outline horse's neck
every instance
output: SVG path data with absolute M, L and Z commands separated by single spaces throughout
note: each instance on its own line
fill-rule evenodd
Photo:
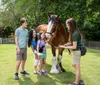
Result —
M 57 31 L 58 34 L 56 35 L 60 35 L 57 37 L 63 41 L 61 42 L 66 42 L 67 44 L 69 36 L 69 35 L 65 28 L 63 24 L 58 24 L 58 28 L 59 27 Z
M 64 44 L 68 42 L 68 33 L 62 24 L 58 24 L 57 26 L 56 24 L 56 31 L 50 40 L 49 43 L 51 43 L 51 45 L 55 45 L 56 46 L 60 44 Z
M 61 23 L 57 25 L 57 33 L 59 33 L 63 35 L 64 36 L 65 36 L 67 32 L 64 26 L 63 27 L 63 23 L 62 25 Z

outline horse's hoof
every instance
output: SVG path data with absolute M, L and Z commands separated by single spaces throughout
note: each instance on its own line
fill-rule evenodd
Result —
M 60 69 L 63 71 L 61 72 L 66 72 L 66 70 L 64 69 Z
M 59 72 L 56 68 L 55 70 L 53 69 L 49 72 L 52 73 L 59 73 Z

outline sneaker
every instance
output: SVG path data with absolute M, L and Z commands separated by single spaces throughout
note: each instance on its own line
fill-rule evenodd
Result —
M 37 74 L 37 72 L 38 71 L 34 70 L 34 74 Z
M 80 80 L 79 83 L 79 85 L 85 85 L 84 81 L 82 80 Z
M 43 74 L 46 75 L 47 75 L 47 72 L 45 70 Z
M 41 70 L 40 73 L 41 77 L 43 75 Z
M 14 75 L 14 79 L 17 80 L 19 79 L 18 74 L 19 73 L 15 73 Z
M 19 72 L 22 74 L 20 75 L 26 76 L 24 75 L 29 75 L 29 73 L 25 71 L 23 72 Z

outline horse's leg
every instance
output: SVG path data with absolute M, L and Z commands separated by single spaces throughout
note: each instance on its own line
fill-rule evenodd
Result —
M 56 48 L 52 47 L 52 55 L 53 53 L 52 62 L 52 67 L 50 73 L 59 73 L 59 72 L 56 67 Z
M 62 66 L 62 54 L 64 49 L 58 49 L 58 53 L 57 64 L 57 68 L 59 71 L 60 72 L 65 72 L 65 70 Z

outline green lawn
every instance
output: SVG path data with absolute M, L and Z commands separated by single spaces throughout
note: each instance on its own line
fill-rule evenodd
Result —
M 48 75 L 46 76 L 41 76 L 34 74 L 33 73 L 33 66 L 34 60 L 32 52 L 30 48 L 28 48 L 28 58 L 26 64 L 26 69 L 29 73 L 30 71 L 30 75 L 26 77 L 21 77 L 23 76 L 19 75 L 20 79 L 18 81 L 13 79 L 13 75 L 15 71 L 16 58 L 15 54 L 16 56 L 15 49 L 16 49 L 14 44 L 3 44 L 1 45 L 0 43 L 0 85 L 65 85 L 70 83 L 74 81 L 75 77 L 75 70 L 72 68 L 71 63 L 71 55 L 68 55 L 68 54 L 67 50 L 64 50 L 63 57 L 63 66 L 66 70 L 66 72 L 64 73 L 55 74 L 51 74 L 49 73 L 51 66 L 51 61 L 52 63 L 51 58 L 52 58 L 51 51 L 51 50 L 48 46 L 47 51 L 47 69 Z M 83 57 L 81 57 L 81 65 L 82 77 L 84 80 L 86 84 L 87 85 L 100 85 L 100 50 L 96 50 L 88 49 L 87 55 Z M 21 71 L 20 69 L 19 71 Z

